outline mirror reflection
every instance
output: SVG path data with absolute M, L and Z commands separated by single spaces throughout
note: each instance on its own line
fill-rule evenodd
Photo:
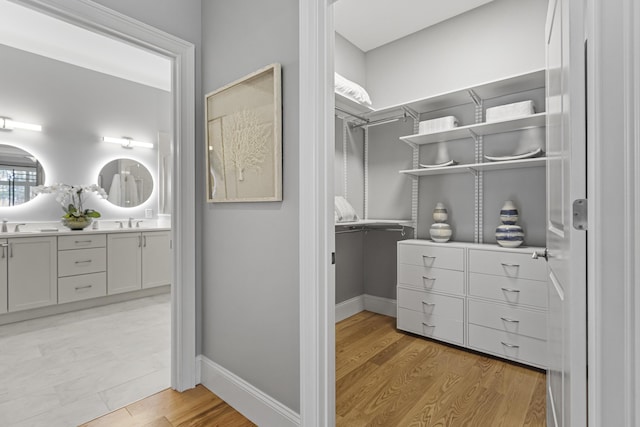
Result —
M 135 207 L 145 202 L 151 195 L 153 188 L 153 180 L 149 171 L 145 166 L 134 160 L 122 158 L 114 160 L 106 164 L 102 169 L 98 178 L 99 185 L 107 192 L 108 196 L 107 200 L 116 206 L 125 207 Z
M 0 207 L 6 207 L 19 205 L 29 201 L 34 195 L 31 194 L 31 187 L 44 184 L 45 178 L 44 171 L 39 161 L 31 154 L 17 147 L 13 146 L 0 144 Z

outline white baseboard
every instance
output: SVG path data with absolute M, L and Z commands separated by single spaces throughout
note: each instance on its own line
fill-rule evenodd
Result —
M 365 293 L 364 298 L 364 308 L 365 310 L 384 315 L 393 317 L 397 317 L 397 305 L 396 300 L 369 295 Z
M 199 376 L 198 381 L 254 423 L 262 427 L 300 427 L 300 415 L 296 413 L 287 407 L 203 355 L 198 355 L 197 362 Z
M 365 308 L 364 295 L 360 295 L 340 303 L 336 304 L 335 309 L 335 319 L 336 323 L 354 315 L 366 309 Z
M 364 294 L 335 305 L 335 320 L 338 322 L 356 314 L 364 310 L 370 311 L 376 313 L 393 317 L 397 317 L 397 309 L 396 300 Z

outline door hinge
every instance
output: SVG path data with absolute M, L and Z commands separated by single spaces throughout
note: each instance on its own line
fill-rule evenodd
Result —
M 335 265 L 336 261 L 336 257 L 335 252 L 332 252 L 331 255 L 331 264 L 334 265 Z
M 577 230 L 583 231 L 587 230 L 588 222 L 588 218 L 587 199 L 576 199 L 573 203 L 573 210 L 572 214 L 573 220 L 573 227 Z

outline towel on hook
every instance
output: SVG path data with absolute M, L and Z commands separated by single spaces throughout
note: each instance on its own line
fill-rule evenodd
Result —
M 112 180 L 111 186 L 110 187 L 108 196 L 108 200 L 114 204 L 120 206 L 121 204 L 121 179 L 120 174 L 114 174 Z
M 125 186 L 126 190 L 126 196 L 125 203 L 126 201 L 126 206 L 131 207 L 139 205 L 139 199 L 137 187 L 135 178 L 131 175 L 127 175 L 125 180 L 126 182 Z

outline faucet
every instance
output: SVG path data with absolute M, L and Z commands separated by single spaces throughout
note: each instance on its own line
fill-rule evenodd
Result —
M 128 222 L 128 228 L 132 228 L 133 227 L 132 223 L 134 219 L 135 218 L 129 217 Z
M 27 224 L 21 223 L 20 224 L 16 224 L 14 230 L 15 233 L 20 232 L 20 226 L 23 226 Z
M 8 220 L 5 218 L 3 218 L 2 221 L 2 227 L 1 231 L 4 233 L 8 232 L 7 224 Z

